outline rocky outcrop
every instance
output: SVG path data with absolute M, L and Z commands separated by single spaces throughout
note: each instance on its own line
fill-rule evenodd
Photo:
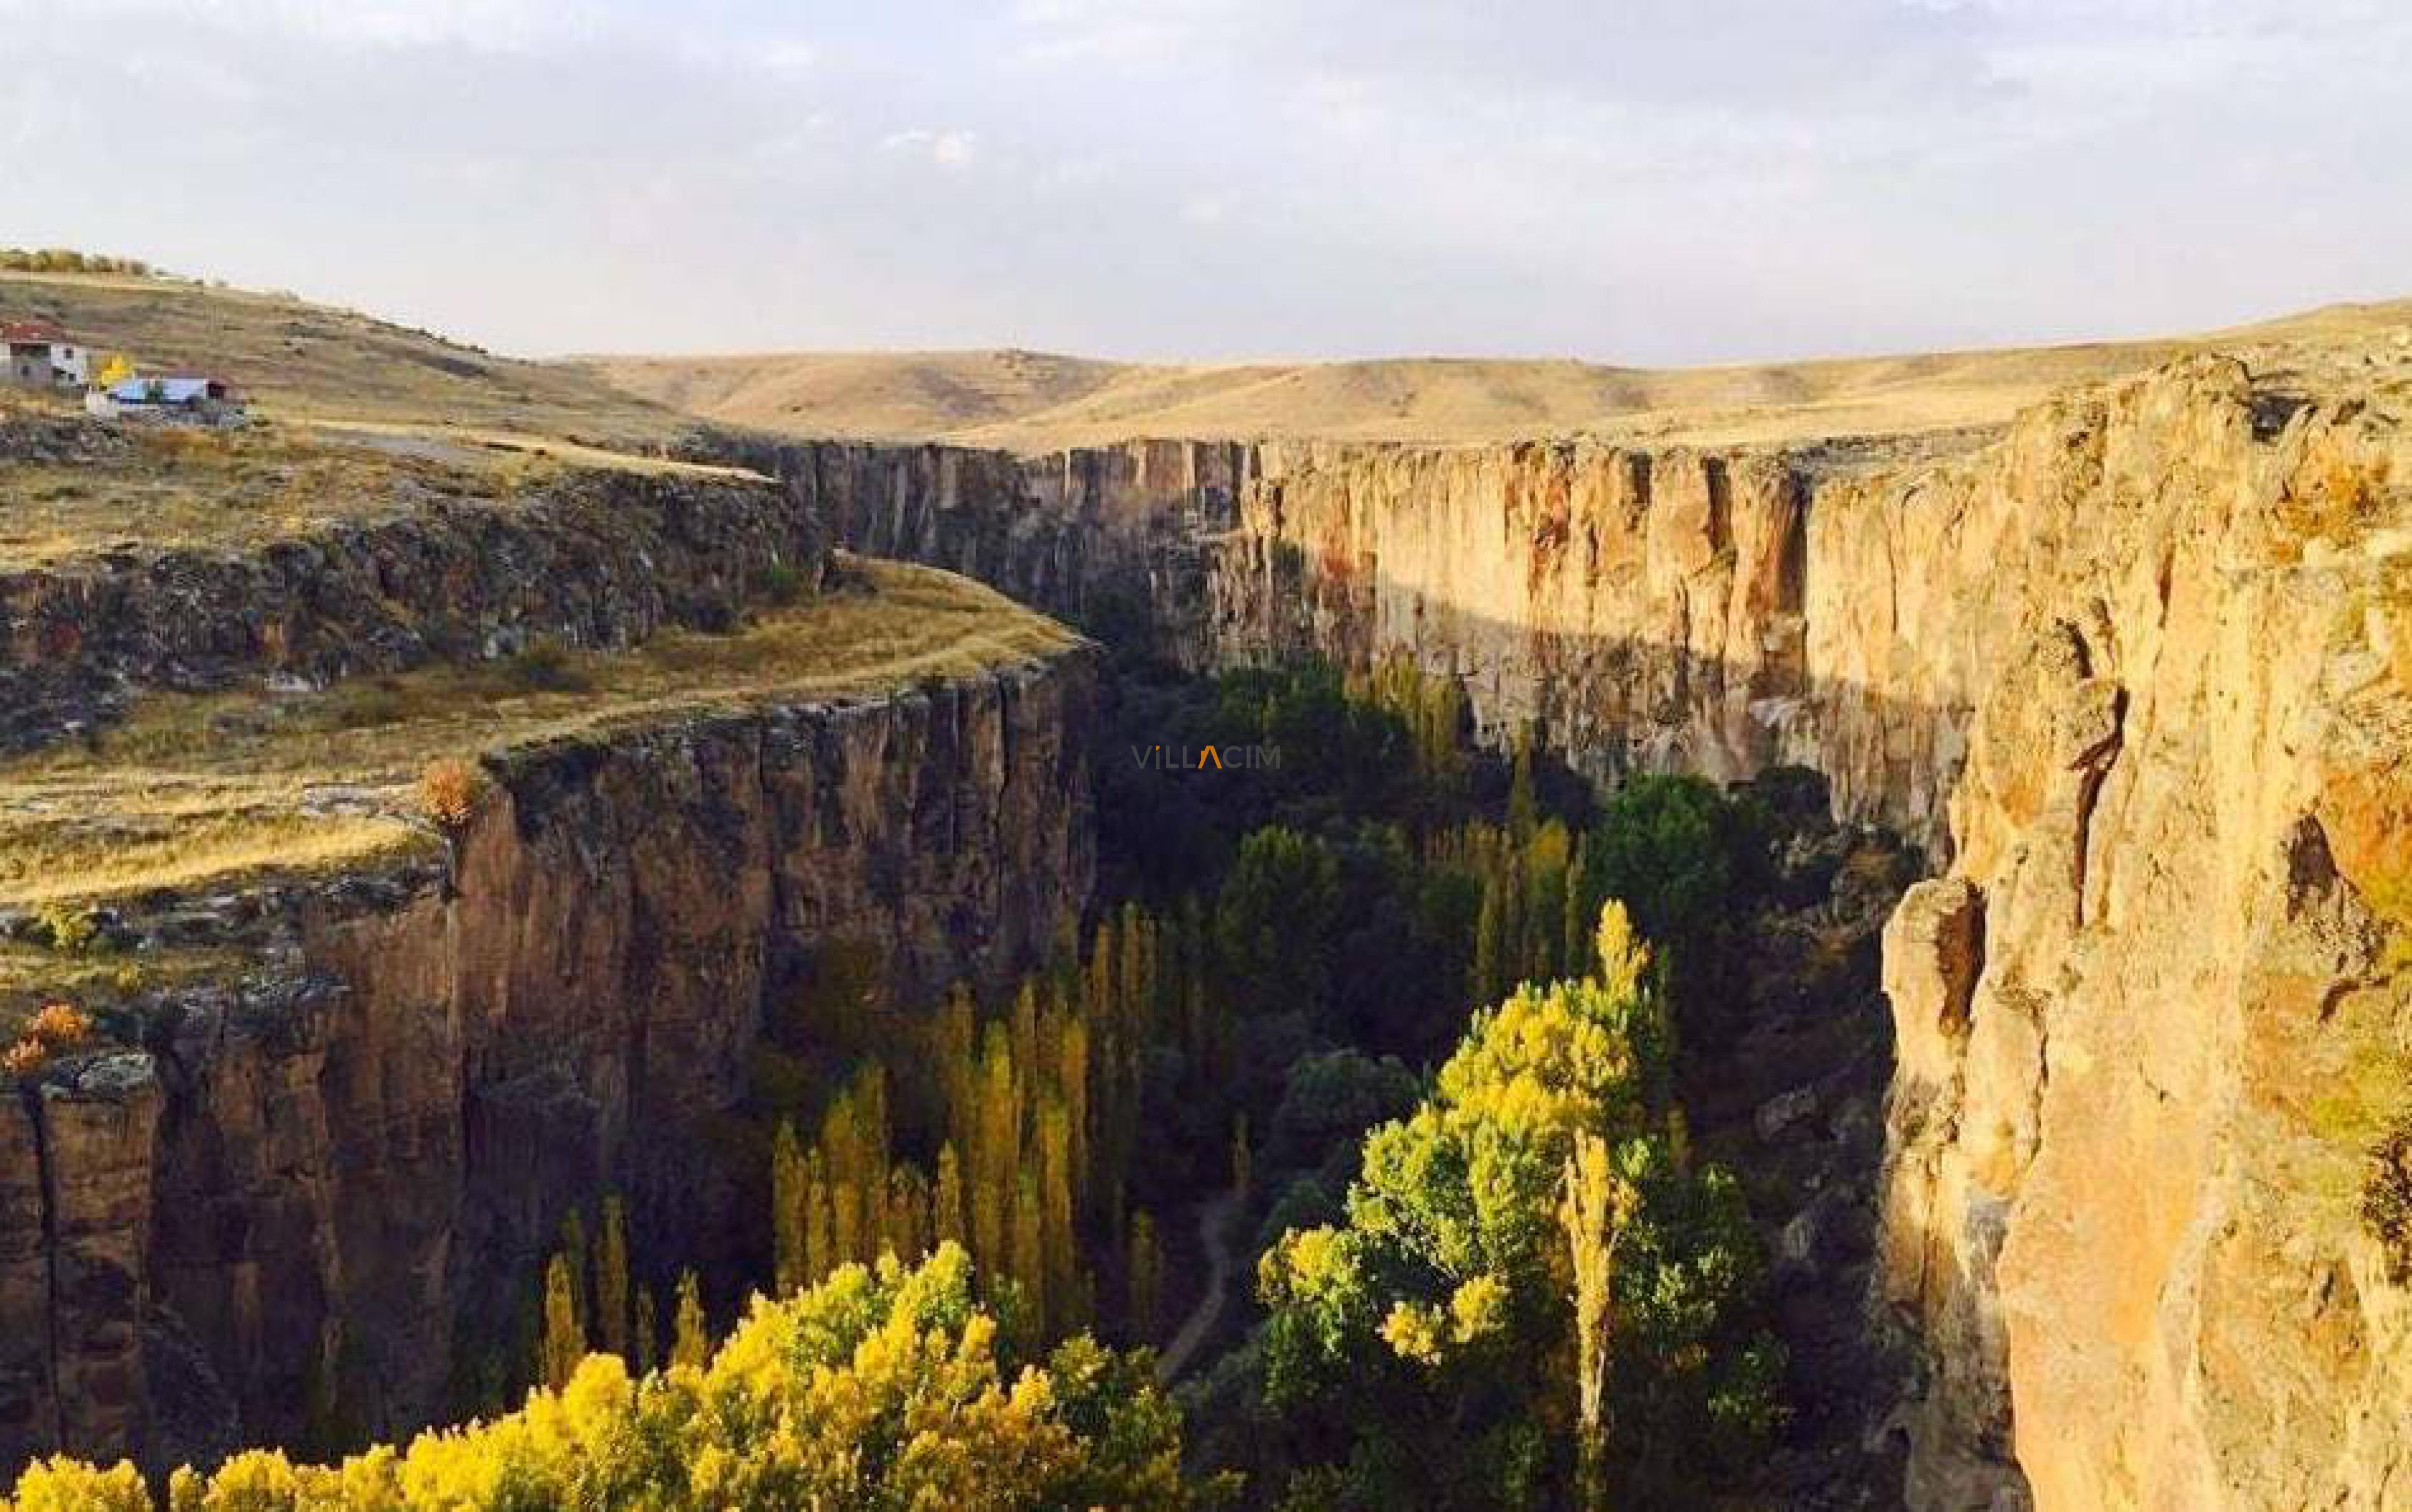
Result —
M 1909 895 L 1887 939 L 1899 1057 L 1888 1117 L 1882 1299 L 1923 1356 L 1921 1386 L 1905 1411 L 1914 1502 L 1929 1507 L 2381 1507 L 2412 1496 L 2412 1306 L 2354 1220 L 2362 1148 L 2412 1098 L 2412 1024 L 2404 947 L 2412 858 L 2412 410 L 2400 347 L 2269 357 L 2260 373 L 2208 356 L 2036 407 L 1995 441 L 1950 460 L 1897 465 L 1869 454 L 1641 452 L 1576 442 L 1492 448 L 1254 447 L 1217 474 L 1242 481 L 1227 521 L 1214 488 L 1085 494 L 1068 516 L 1034 481 L 1075 469 L 1070 458 L 954 464 L 952 491 L 892 473 L 888 520 L 937 521 L 897 531 L 835 516 L 841 538 L 993 573 L 1004 557 L 946 541 L 1048 541 L 1052 602 L 1148 602 L 1161 644 L 1193 667 L 1241 664 L 1307 649 L 1356 667 L 1396 654 L 1463 679 L 1479 731 L 1496 740 L 1527 728 L 1595 777 L 1669 768 L 1739 777 L 1787 761 L 1825 772 L 1837 814 L 1913 836 L 1944 876 Z M 1069 544 L 1107 519 L 1112 551 Z
M 1043 958 L 1061 919 L 1084 904 L 1095 865 L 1083 729 L 1094 690 L 1089 654 L 1077 653 L 890 696 L 686 722 L 517 752 L 493 766 L 494 791 L 461 844 L 453 888 L 426 867 L 287 891 L 251 926 L 243 947 L 282 967 L 243 989 L 192 990 L 159 1004 L 146 1049 L 61 1064 L 0 1110 L 0 1463 L 60 1443 L 87 1457 L 204 1458 L 243 1441 L 319 1444 L 355 1432 L 401 1433 L 444 1411 L 474 1355 L 510 1347 L 509 1323 L 567 1211 L 610 1187 L 627 1195 L 637 1255 L 711 1262 L 715 1237 L 737 1232 L 738 1180 L 713 1152 L 718 1116 L 741 1098 L 766 1012 L 786 1010 L 826 950 L 868 951 L 909 1005 L 958 976 L 996 981 Z
M 384 517 L 346 521 L 252 550 L 128 545 L 0 575 L 0 751 L 25 747 L 107 717 L 129 685 L 208 687 L 240 672 L 265 672 L 320 683 L 345 675 L 393 671 L 434 660 L 507 654 L 545 637 L 586 647 L 629 647 L 669 624 L 711 629 L 729 624 L 777 572 L 793 591 L 817 588 L 828 564 L 819 520 L 788 492 L 760 482 L 699 476 L 588 472 L 521 497 L 420 499 Z

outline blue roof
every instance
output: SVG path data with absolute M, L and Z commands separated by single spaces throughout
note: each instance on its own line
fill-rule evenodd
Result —
M 201 377 L 137 378 L 122 381 L 109 390 L 110 397 L 118 402 L 135 404 L 159 402 L 181 404 L 207 397 L 211 380 Z

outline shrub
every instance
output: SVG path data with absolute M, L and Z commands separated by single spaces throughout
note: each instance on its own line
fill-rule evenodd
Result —
M 83 1044 L 91 1038 L 94 1027 L 89 1016 L 68 1004 L 55 1003 L 45 1006 L 29 1021 L 20 1038 L 0 1055 L 0 1070 L 12 1077 L 25 1077 L 39 1069 L 51 1056 Z
M 65 955 L 82 955 L 93 949 L 99 940 L 98 924 L 91 915 L 64 905 L 53 905 L 42 909 L 38 917 L 40 925 L 52 949 Z
M 591 687 L 591 680 L 575 661 L 568 648 L 557 639 L 546 637 L 537 639 L 520 653 L 501 662 L 497 668 L 501 681 L 511 690 L 526 692 L 581 692 Z
M 473 764 L 456 757 L 443 757 L 430 763 L 420 776 L 417 793 L 419 806 L 427 818 L 449 834 L 456 833 L 466 827 L 485 788 L 484 777 Z
M 93 1028 L 92 1020 L 81 1010 L 66 1003 L 52 1003 L 40 1009 L 28 1026 L 27 1035 L 38 1039 L 54 1050 L 66 1049 L 81 1043 L 90 1037 Z
M 762 598 L 772 605 L 783 607 L 796 603 L 804 595 L 806 580 L 802 571 L 787 563 L 773 563 L 762 569 L 759 580 L 759 592 Z

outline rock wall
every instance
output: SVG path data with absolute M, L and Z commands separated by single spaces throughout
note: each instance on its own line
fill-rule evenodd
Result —
M 2351 389 L 2314 402 L 2253 380 L 2238 363 L 2206 360 L 2026 415 L 2001 447 L 1930 477 L 1842 491 L 1821 507 L 1811 564 L 1860 564 L 1866 585 L 1852 667 L 1890 666 L 1907 709 L 1965 692 L 1975 711 L 1961 732 L 1906 717 L 1869 728 L 1888 753 L 1964 750 L 1949 805 L 1954 866 L 1906 898 L 1887 942 L 1900 1060 L 1890 1107 L 1887 1291 L 1928 1342 L 1934 1374 L 1916 1413 L 1915 1500 L 1926 1506 L 1982 1505 L 2012 1487 L 2005 1449 L 2043 1507 L 2390 1507 L 2412 1496 L 2412 1318 L 2354 1214 L 2363 1147 L 2412 1087 L 2412 992 L 2400 947 L 2412 833 L 2412 595 L 2405 594 L 2412 446 L 2399 421 Z M 1823 660 L 1813 596 L 1811 665 Z
M 255 668 L 319 683 L 345 675 L 399 670 L 433 660 L 507 654 L 544 636 L 588 647 L 633 646 L 666 625 L 711 628 L 730 623 L 772 570 L 785 568 L 808 591 L 821 583 L 828 554 L 818 517 L 787 492 L 757 481 L 590 471 L 521 498 L 424 500 L 387 517 L 344 521 L 255 550 L 128 546 L 0 575 L 0 751 L 26 748 L 105 718 L 131 684 L 197 688 Z
M 1464 679 L 1479 730 L 1496 740 L 1525 727 L 1596 778 L 1658 769 L 1740 777 L 1782 760 L 1826 772 L 1838 814 L 1911 835 L 1943 874 L 1906 897 L 1887 938 L 1899 1062 L 1890 1098 L 1881 1308 L 1911 1339 L 1923 1369 L 1900 1423 L 1912 1441 L 1909 1495 L 1919 1507 L 2184 1508 L 2405 1505 L 2412 1496 L 2412 1305 L 2354 1216 L 2363 1149 L 2412 1096 L 2412 1016 L 2404 944 L 2412 888 L 2412 410 L 2401 354 L 2310 354 L 2264 373 L 2210 357 L 2037 406 L 1995 442 L 1951 460 L 1898 463 L 1868 452 L 1645 453 L 1579 443 L 1479 448 L 1259 446 L 1205 467 L 1163 446 L 1052 459 L 932 460 L 889 477 L 882 515 L 833 514 L 841 540 L 944 561 L 1063 608 L 1114 595 L 1155 607 L 1154 635 L 1192 667 L 1245 664 L 1308 648 L 1352 666 L 1399 654 Z M 1109 482 L 1070 495 L 1040 486 L 1071 476 Z
M 408 1431 L 442 1411 L 471 1352 L 505 1347 L 509 1318 L 567 1211 L 611 1186 L 628 1195 L 638 1254 L 690 1255 L 733 1230 L 734 1184 L 710 1149 L 714 1116 L 739 1099 L 762 1019 L 835 943 L 870 947 L 907 1002 L 961 975 L 997 980 L 1041 960 L 1062 917 L 1085 904 L 1095 862 L 1085 739 L 1096 670 L 1085 651 L 920 691 L 629 732 L 513 756 L 459 849 L 456 890 L 427 873 L 352 879 L 286 898 L 270 915 L 290 936 L 255 950 L 289 961 L 274 981 L 163 1002 L 148 1048 L 64 1063 L 0 1106 L 0 1466 L 53 1445 L 103 1460 L 129 1450 L 156 1464 L 252 1443 Z
M 1239 503 L 1261 465 L 1258 448 L 1236 443 L 1147 441 L 1034 457 L 935 446 L 782 442 L 729 437 L 713 444 L 712 455 L 776 475 L 801 506 L 825 521 L 831 542 L 862 553 L 930 564 L 983 580 L 1025 603 L 1126 643 L 1146 643 L 1169 655 L 1190 656 L 1201 639 L 1217 544 L 1237 525 Z

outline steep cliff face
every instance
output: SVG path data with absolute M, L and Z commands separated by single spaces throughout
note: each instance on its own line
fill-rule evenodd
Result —
M 1262 465 L 1258 448 L 1235 443 L 1146 441 L 1033 457 L 956 448 L 829 442 L 799 444 L 729 438 L 715 444 L 714 454 L 779 477 L 798 504 L 826 522 L 831 542 L 860 552 L 937 565 L 979 580 L 1035 608 L 1169 654 L 1193 658 L 1201 638 L 1216 544 L 1236 524 L 1239 501 Z
M 1308 649 L 1353 666 L 1397 654 L 1464 678 L 1478 727 L 1494 740 L 1526 727 L 1594 776 L 1670 768 L 1736 777 L 1784 760 L 1826 772 L 1838 814 L 1911 835 L 1945 874 L 1911 892 L 1887 936 L 1899 1062 L 1890 1102 L 1882 1298 L 1925 1365 L 1901 1422 L 1914 1441 L 1910 1493 L 1920 1507 L 2385 1507 L 2412 1497 L 2412 1304 L 2354 1218 L 2362 1150 L 2412 1096 L 2412 1018 L 2403 947 L 2412 841 L 2412 407 L 2404 348 L 2295 355 L 2256 374 L 2209 357 L 2038 406 L 1991 445 L 1940 462 L 1855 451 L 1646 454 L 1580 443 L 1480 448 L 1260 446 L 1231 461 L 1235 512 L 1212 489 L 1104 487 L 1065 515 L 1033 477 L 1199 477 L 1150 470 L 1164 448 L 1127 451 L 1119 470 L 1058 457 L 989 474 L 990 492 L 896 482 L 890 518 L 947 521 L 873 536 L 841 514 L 837 533 L 866 549 L 943 552 L 945 539 L 1065 539 L 1113 519 L 1117 550 L 1059 560 L 1053 603 L 1114 593 L 1155 607 L 1155 634 L 1192 667 L 1228 666 Z M 956 552 L 955 565 L 993 569 L 995 552 Z
M 503 1347 L 509 1313 L 569 1208 L 611 1186 L 628 1195 L 638 1253 L 706 1259 L 738 1194 L 707 1148 L 714 1116 L 737 1102 L 762 1020 L 833 945 L 869 948 L 908 1002 L 962 975 L 995 980 L 1040 959 L 1061 917 L 1084 903 L 1095 865 L 1084 739 L 1095 669 L 1081 652 L 893 696 L 654 727 L 513 755 L 460 849 L 454 889 L 425 870 L 346 881 L 270 899 L 242 945 L 280 969 L 244 991 L 193 991 L 162 1005 L 146 1049 L 61 1064 L 0 1112 L 0 1462 L 57 1443 L 89 1457 L 133 1451 L 158 1461 L 350 1428 L 396 1432 L 430 1420 L 468 1353 Z
M 2209 360 L 2029 414 L 2001 448 L 1913 485 L 1878 485 L 1835 500 L 1830 524 L 1872 556 L 1913 565 L 1872 581 L 1893 605 L 1892 663 L 1913 686 L 1972 696 L 1963 773 L 1950 798 L 1953 871 L 1906 899 L 1887 946 L 1901 1064 L 1892 1097 L 1888 1232 L 1890 1292 L 1934 1346 L 1914 1483 L 1926 1505 L 1983 1505 L 2007 1446 L 2043 1506 L 2390 1506 L 2412 1493 L 2412 1377 L 2405 1374 L 2406 1302 L 2354 1219 L 2361 1145 L 2404 1100 L 2412 1010 L 2397 939 L 2412 808 L 2412 695 L 2403 661 L 2412 449 L 2396 418 L 2358 393 L 2305 404 Z M 1893 750 L 1932 749 L 1931 726 L 1888 727 Z

